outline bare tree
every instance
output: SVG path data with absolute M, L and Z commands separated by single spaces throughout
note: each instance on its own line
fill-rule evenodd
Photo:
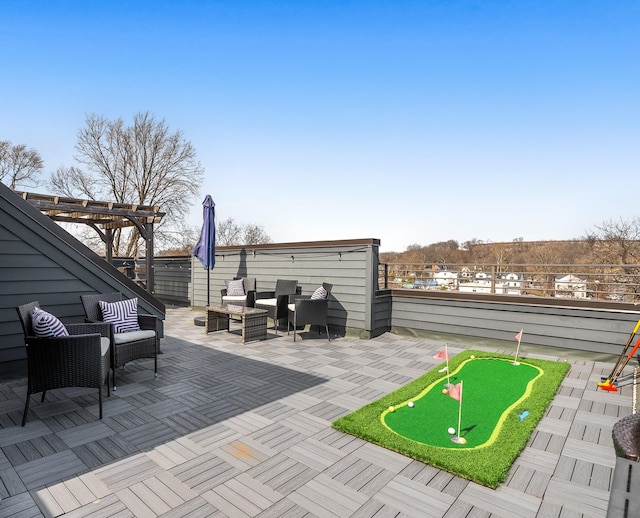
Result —
M 262 226 L 255 224 L 246 224 L 243 228 L 243 244 L 249 245 L 260 244 L 266 244 L 272 242 L 269 236 L 267 235 Z
M 606 289 L 612 293 L 626 298 L 627 294 L 635 301 L 640 294 L 640 290 L 637 284 L 631 279 L 640 275 L 640 224 L 640 217 L 629 220 L 607 221 L 587 234 L 587 242 L 590 247 L 592 259 L 596 264 L 621 266 L 603 267 L 603 273 L 606 277 Z
M 626 220 L 621 219 L 618 221 L 609 220 L 598 226 L 592 231 L 587 233 L 587 241 L 589 244 L 594 258 L 597 263 L 608 264 L 640 264 L 640 218 L 634 218 L 636 219 Z
M 73 198 L 86 198 L 92 200 L 97 200 L 97 193 L 94 178 L 80 169 L 74 166 L 68 167 L 61 166 L 52 174 L 49 180 L 49 187 L 54 191 L 62 195 Z
M 41 157 L 35 149 L 27 149 L 26 145 L 13 145 L 8 141 L 0 141 L 0 181 L 8 185 L 11 189 L 15 189 L 21 186 L 28 187 L 34 187 L 40 184 L 39 176 L 43 167 L 43 162 Z
M 78 132 L 76 160 L 87 167 L 89 173 L 84 173 L 75 167 L 58 169 L 51 179 L 52 184 L 68 195 L 77 197 L 81 195 L 93 199 L 112 200 L 118 203 L 157 206 L 166 214 L 155 238 L 160 241 L 166 237 L 163 230 L 184 220 L 190 207 L 189 200 L 195 196 L 203 179 L 204 169 L 197 160 L 195 150 L 179 130 L 172 134 L 164 120 L 157 120 L 148 111 L 135 114 L 132 126 L 127 126 L 122 119 L 111 121 L 96 115 L 87 115 L 86 126 Z M 134 256 L 140 253 L 141 240 L 136 228 L 118 229 L 114 232 L 114 255 Z
M 240 244 L 242 232 L 241 226 L 232 218 L 229 218 L 225 220 L 216 221 L 216 245 L 221 246 L 231 246 Z
M 239 224 L 232 217 L 225 220 L 216 221 L 216 244 L 219 246 L 226 246 L 249 245 L 272 243 L 271 240 L 264 230 L 263 227 L 255 224 Z
M 194 244 L 198 239 L 201 230 L 196 226 L 189 226 L 185 224 L 177 226 L 177 230 L 167 234 L 167 238 L 163 241 L 163 247 L 156 252 L 156 255 L 163 256 L 173 255 L 180 256 L 191 256 Z

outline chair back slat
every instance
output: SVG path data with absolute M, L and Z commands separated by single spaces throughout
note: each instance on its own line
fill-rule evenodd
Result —
M 32 321 L 32 315 L 34 308 L 40 306 L 38 301 L 35 301 L 16 307 L 18 313 L 25 337 L 34 336 Z
M 275 294 L 276 298 L 282 295 L 291 295 L 296 294 L 298 281 L 296 280 L 291 280 L 277 279 L 276 284 L 275 290 Z
M 243 278 L 243 283 L 245 291 L 246 294 L 250 291 L 256 291 L 256 278 L 254 277 L 247 277 Z

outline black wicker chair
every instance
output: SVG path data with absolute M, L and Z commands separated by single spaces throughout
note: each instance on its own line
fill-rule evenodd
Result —
M 320 334 L 323 326 L 329 341 L 330 339 L 327 318 L 329 297 L 332 289 L 332 285 L 328 283 L 323 283 L 322 286 L 327 293 L 326 299 L 311 299 L 310 295 L 303 296 L 297 295 L 291 296 L 288 306 L 288 335 L 292 324 L 294 333 L 294 341 L 296 341 L 296 331 L 299 326 L 304 326 L 308 324 L 311 326 L 316 325 Z
M 243 296 L 231 296 L 227 295 L 227 289 L 223 288 L 221 291 L 221 300 L 222 304 L 231 304 L 248 307 L 254 307 L 256 295 L 256 278 L 250 277 L 239 278 L 237 277 L 233 280 L 238 280 L 242 279 L 245 295 Z
M 256 292 L 256 299 L 254 308 L 267 310 L 267 316 L 274 320 L 274 328 L 276 335 L 280 319 L 287 317 L 288 305 L 290 295 L 295 295 L 301 293 L 297 280 L 289 280 L 277 279 L 274 291 Z
M 613 426 L 612 431 L 612 438 L 617 457 L 622 457 L 635 461 L 639 461 L 640 439 L 640 414 L 632 414 L 618 420 Z
M 130 361 L 143 358 L 154 358 L 154 375 L 157 376 L 157 358 L 159 347 L 157 325 L 157 317 L 152 315 L 138 314 L 138 322 L 141 330 L 123 333 L 113 333 L 113 326 L 110 325 L 111 355 L 113 374 L 113 389 L 116 390 L 115 371 L 118 367 L 123 367 Z M 124 300 L 121 292 L 114 293 L 81 295 L 81 299 L 85 312 L 87 322 L 102 322 L 103 319 L 99 301 L 103 301 L 111 303 Z
M 31 319 L 34 308 L 41 306 L 35 301 L 16 307 L 23 328 L 28 368 L 27 394 L 22 423 L 24 427 L 26 423 L 31 394 L 42 392 L 42 402 L 44 402 L 47 391 L 67 387 L 89 387 L 98 389 L 99 417 L 103 417 L 102 402 L 102 386 L 107 383 L 107 395 L 110 395 L 109 382 L 110 356 L 110 325 L 98 323 L 76 324 L 66 324 L 65 326 L 70 336 L 44 338 L 35 336 Z

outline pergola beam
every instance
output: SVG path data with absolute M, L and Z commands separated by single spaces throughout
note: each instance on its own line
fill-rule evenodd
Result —
M 154 294 L 153 253 L 154 242 L 153 225 L 160 222 L 165 213 L 159 211 L 159 207 L 134 204 L 128 204 L 68 198 L 35 193 L 17 192 L 18 195 L 55 221 L 88 225 L 96 231 L 106 246 L 106 261 L 113 263 L 113 229 L 135 226 L 139 231 L 146 244 L 146 288 L 149 293 Z

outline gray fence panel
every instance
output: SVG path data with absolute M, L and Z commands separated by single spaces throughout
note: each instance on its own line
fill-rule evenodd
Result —
M 483 301 L 430 299 L 398 296 L 394 296 L 391 323 L 393 328 L 404 328 L 513 341 L 520 329 L 524 329 L 523 342 L 536 344 L 618 355 L 640 316 L 635 312 L 518 304 L 494 303 Z
M 167 304 L 182 306 L 190 306 L 190 297 L 189 290 L 191 278 L 191 258 L 186 256 L 180 257 L 165 257 L 161 256 L 154 258 L 155 290 L 155 296 L 160 300 Z

